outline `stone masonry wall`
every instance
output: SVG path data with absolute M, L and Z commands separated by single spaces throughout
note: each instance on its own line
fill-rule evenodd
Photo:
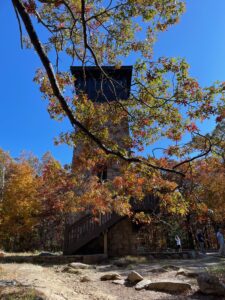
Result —
M 131 221 L 127 218 L 125 218 L 112 227 L 108 232 L 108 254 L 113 257 L 117 256 L 132 255 L 136 255 L 137 253 L 137 232 L 134 228 L 134 226 Z

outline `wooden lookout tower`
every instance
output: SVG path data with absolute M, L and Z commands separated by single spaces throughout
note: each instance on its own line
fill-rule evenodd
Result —
M 64 254 L 68 255 L 75 254 L 87 254 L 104 253 L 113 256 L 133 254 L 137 254 L 138 248 L 138 243 L 137 238 L 138 234 L 138 230 L 128 217 L 121 216 L 114 213 L 108 213 L 100 216 L 98 223 L 94 222 L 93 216 L 88 213 L 76 220 L 76 221 L 66 226 L 64 244 Z M 126 100 L 130 97 L 130 92 L 132 73 L 132 66 L 123 66 L 118 69 L 108 66 L 100 68 L 98 67 L 71 67 L 71 71 L 76 79 L 75 84 L 76 95 L 83 93 L 87 95 L 90 100 L 94 102 L 108 105 L 110 102 L 119 100 L 121 101 Z M 110 129 L 110 133 L 118 144 L 122 146 L 121 142 L 125 136 L 129 136 L 129 131 L 128 120 L 125 118 L 118 128 Z M 148 195 L 142 202 L 138 204 L 134 202 L 132 206 L 134 211 L 147 211 L 151 212 L 157 205 L 157 200 Z M 118 166 L 110 166 L 105 170 L 104 179 L 112 179 L 120 174 Z M 74 149 L 74 158 L 80 150 L 81 149 Z

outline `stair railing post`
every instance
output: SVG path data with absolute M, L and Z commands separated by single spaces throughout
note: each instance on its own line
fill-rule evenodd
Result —
M 63 255 L 67 255 L 67 253 L 69 246 L 69 228 L 68 224 L 65 224 L 64 236 L 63 247 Z
M 104 255 L 108 256 L 108 230 L 107 230 L 106 231 L 105 230 L 103 234 L 104 238 Z

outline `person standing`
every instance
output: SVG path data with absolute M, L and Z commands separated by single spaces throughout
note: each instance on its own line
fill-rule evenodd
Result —
M 196 235 L 200 250 L 201 253 L 205 253 L 205 241 L 203 233 L 201 229 L 199 229 L 198 228 L 197 233 Z
M 177 234 L 175 237 L 176 245 L 176 250 L 177 248 L 178 252 L 181 252 L 182 248 L 181 250 L 181 240 L 179 236 Z
M 223 235 L 221 231 L 221 228 L 219 228 L 216 235 L 218 243 L 219 243 L 219 255 L 221 256 L 225 255 L 225 252 L 224 239 Z

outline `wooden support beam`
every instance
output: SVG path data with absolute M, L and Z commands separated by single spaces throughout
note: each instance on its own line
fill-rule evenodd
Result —
M 108 256 L 108 231 L 104 231 L 103 236 L 104 234 L 104 254 Z

